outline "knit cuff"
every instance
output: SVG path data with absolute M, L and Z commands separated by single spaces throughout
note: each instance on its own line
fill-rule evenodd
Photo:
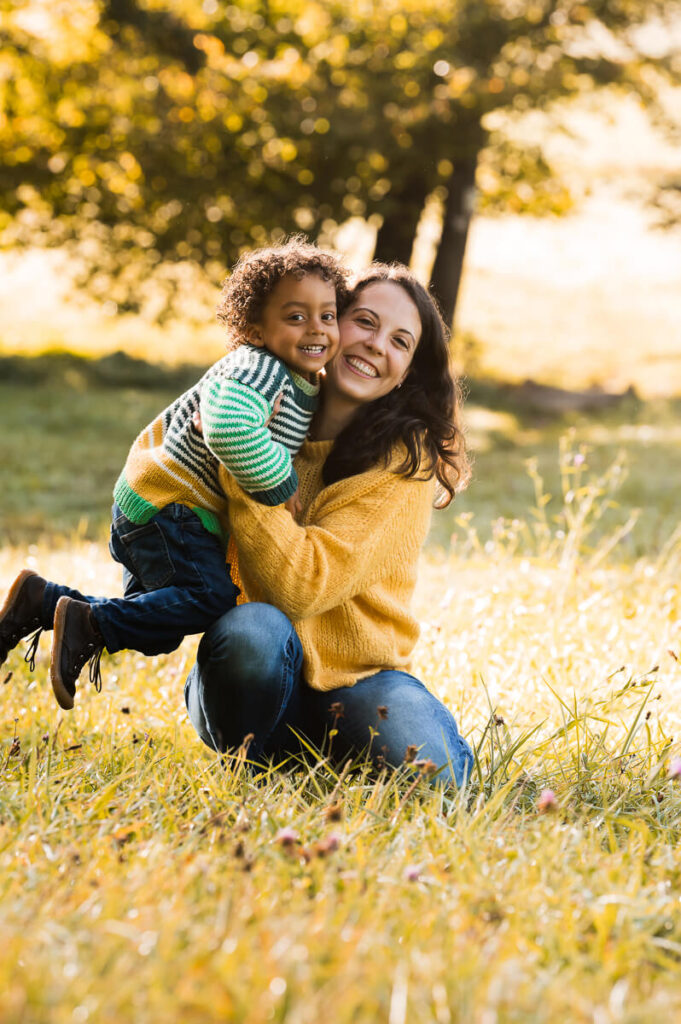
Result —
M 298 477 L 295 469 L 292 469 L 290 475 L 281 483 L 275 487 L 264 491 L 253 492 L 249 492 L 251 497 L 261 504 L 269 506 L 276 506 L 283 503 L 294 494 L 298 487 Z

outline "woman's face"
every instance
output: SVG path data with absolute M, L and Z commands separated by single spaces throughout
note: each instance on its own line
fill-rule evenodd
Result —
M 401 384 L 407 374 L 421 336 L 421 322 L 417 307 L 409 295 L 400 285 L 390 281 L 368 283 L 354 299 L 339 321 L 340 344 L 337 356 L 327 365 L 325 390 L 329 388 L 360 404 L 372 401 L 388 393 Z

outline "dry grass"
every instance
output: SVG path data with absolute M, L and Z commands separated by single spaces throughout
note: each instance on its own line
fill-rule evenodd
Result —
M 351 773 L 335 792 L 337 772 L 323 761 L 307 767 L 292 765 L 255 780 L 238 758 L 223 766 L 195 738 L 182 709 L 182 685 L 195 644 L 165 658 L 147 659 L 130 653 L 109 660 L 101 696 L 82 687 L 74 713 L 57 714 L 46 683 L 46 643 L 33 672 L 13 653 L 2 703 L 0 849 L 3 937 L 0 959 L 3 1022 L 144 1021 L 438 1022 L 637 1022 L 675 1019 L 681 1010 L 681 915 L 678 898 L 681 795 L 669 773 L 679 732 L 681 536 L 632 563 L 618 554 L 617 534 L 593 531 L 614 478 L 595 478 L 565 449 L 561 461 L 566 500 L 557 520 L 543 517 L 541 496 L 524 520 L 497 525 L 493 539 L 481 545 L 470 520 L 461 524 L 452 556 L 424 559 L 416 607 L 425 627 L 414 668 L 451 707 L 478 753 L 478 767 L 469 792 L 445 795 L 422 789 L 403 806 L 405 777 Z M 72 552 L 35 545 L 29 556 L 48 575 L 110 591 L 116 574 L 102 546 L 75 541 Z M 2 586 L 25 561 L 25 552 L 5 547 L 0 554 Z M 546 787 L 556 792 L 557 807 L 541 814 L 536 801 Z M 287 845 L 276 838 L 281 827 L 293 828 L 299 839 Z

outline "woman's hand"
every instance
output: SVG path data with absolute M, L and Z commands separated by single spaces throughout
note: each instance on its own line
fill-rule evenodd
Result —
M 298 487 L 292 496 L 284 502 L 284 505 L 290 513 L 294 520 L 298 521 L 302 515 L 303 510 L 299 495 Z

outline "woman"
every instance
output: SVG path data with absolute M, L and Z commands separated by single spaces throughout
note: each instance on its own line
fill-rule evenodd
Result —
M 332 743 L 335 756 L 363 750 L 393 766 L 416 757 L 436 764 L 438 782 L 462 784 L 470 774 L 473 757 L 450 712 L 406 669 L 419 629 L 409 610 L 419 554 L 427 533 L 436 486 L 447 503 L 468 472 L 458 421 L 458 393 L 449 369 L 445 327 L 429 295 L 405 267 L 374 265 L 359 279 L 340 322 L 340 352 L 327 369 L 321 404 L 297 461 L 302 511 L 299 525 L 282 506 L 270 508 L 255 504 L 226 473 L 221 481 L 230 500 L 230 518 L 238 561 L 232 571 L 249 601 L 227 612 L 204 636 L 184 691 L 190 718 L 203 742 L 221 752 L 250 738 L 249 757 L 257 759 L 300 749 L 295 734 L 305 735 L 321 750 L 330 727 L 338 731 Z

